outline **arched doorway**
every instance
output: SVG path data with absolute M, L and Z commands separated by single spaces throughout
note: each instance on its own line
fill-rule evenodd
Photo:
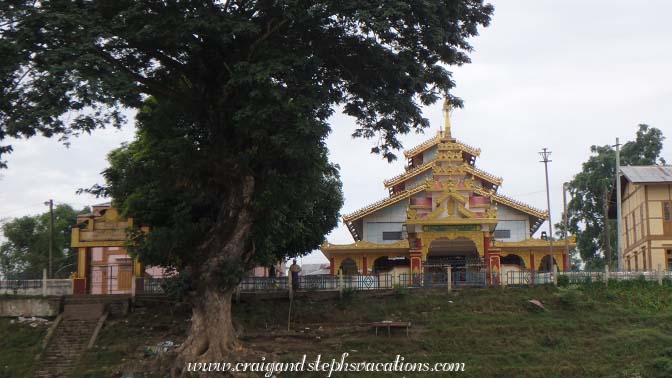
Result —
M 407 273 L 410 267 L 410 260 L 405 257 L 395 257 L 383 256 L 374 260 L 373 269 L 373 273 L 376 274 L 392 273 L 393 271 L 397 271 Z
M 445 238 L 440 238 L 432 241 L 428 247 L 428 251 L 424 265 L 424 272 L 429 275 L 438 277 L 439 280 L 444 280 L 440 277 L 447 272 L 447 267 L 450 266 L 452 273 L 452 281 L 455 283 L 466 282 L 476 277 L 469 273 L 479 272 L 484 264 L 473 241 L 466 238 L 449 239 Z M 434 278 L 426 277 L 432 281 L 436 281 Z
M 521 269 L 525 269 L 525 262 L 520 256 L 512 254 L 508 254 L 508 255 L 501 257 L 500 262 L 501 265 L 506 265 L 517 266 Z
M 341 263 L 339 269 L 340 270 L 342 271 L 343 275 L 357 275 L 358 273 L 358 269 L 355 261 L 351 258 L 345 258 Z
M 552 270 L 552 266 L 550 263 L 550 259 L 549 255 L 545 255 L 541 260 L 538 270 L 540 272 L 549 272 Z M 559 268 L 559 267 L 555 258 L 552 259 L 554 265 Z

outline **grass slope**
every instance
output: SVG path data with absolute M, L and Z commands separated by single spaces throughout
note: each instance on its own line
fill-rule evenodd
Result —
M 641 282 L 610 284 L 592 284 L 566 288 L 545 287 L 497 289 L 471 289 L 450 293 L 440 290 L 398 291 L 394 296 L 372 297 L 350 292 L 342 301 L 320 301 L 298 300 L 293 304 L 292 331 L 287 331 L 287 301 L 256 301 L 238 304 L 234 309 L 235 318 L 243 332 L 242 343 L 248 353 L 241 361 L 256 362 L 263 356 L 273 361 L 295 361 L 307 353 L 309 361 L 321 354 L 323 359 L 339 358 L 344 351 L 350 353 L 349 361 L 391 362 L 398 353 L 408 362 L 465 362 L 466 370 L 459 373 L 336 373 L 335 377 L 438 377 L 454 375 L 464 377 L 647 377 L 672 377 L 672 286 Z M 144 355 L 143 348 L 165 340 L 182 341 L 188 325 L 188 311 L 162 306 L 138 310 L 125 319 L 110 321 L 103 329 L 96 347 L 81 361 L 77 377 L 100 377 L 121 376 L 122 372 L 154 371 L 153 358 Z M 407 320 L 413 323 L 410 338 L 398 331 L 389 338 L 385 335 L 375 336 L 368 323 L 382 320 Z M 325 373 L 283 373 L 278 376 L 326 377 Z M 540 299 L 547 310 L 537 310 L 526 301 L 530 299 Z M 13 355 L 21 355 L 21 350 L 12 350 Z M 156 373 L 145 376 L 166 376 Z
M 0 318 L 0 378 L 11 378 L 32 377 L 35 362 L 34 358 L 39 352 L 42 341 L 48 328 L 42 326 L 34 328 L 27 324 L 13 323 L 11 319 L 4 318 Z

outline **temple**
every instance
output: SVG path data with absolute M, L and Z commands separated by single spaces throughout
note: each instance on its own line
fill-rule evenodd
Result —
M 354 240 L 353 244 L 340 245 L 324 243 L 320 249 L 330 262 L 330 274 L 336 274 L 340 271 L 345 275 L 388 273 L 399 274 L 444 271 L 448 265 L 455 272 L 483 271 L 503 273 L 514 270 L 549 271 L 552 266 L 549 260 L 550 241 L 546 238 L 536 239 L 531 237 L 548 217 L 545 212 L 498 193 L 502 179 L 476 167 L 476 160 L 481 151 L 452 137 L 450 118 L 450 107 L 446 101 L 444 105 L 445 126 L 434 137 L 403 153 L 408 162 L 404 173 L 384 181 L 384 185 L 389 191 L 389 197 L 344 216 L 343 220 Z M 552 247 L 553 262 L 560 271 L 568 267 L 565 240 L 555 240 Z M 576 242 L 570 237 L 569 243 L 573 248 Z

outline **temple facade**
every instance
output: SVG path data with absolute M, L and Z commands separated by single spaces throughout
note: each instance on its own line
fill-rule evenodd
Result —
M 324 243 L 320 249 L 329 260 L 331 274 L 366 274 L 389 273 L 397 274 L 442 271 L 449 265 L 454 272 L 482 271 L 502 273 L 515 270 L 549 271 L 552 267 L 549 255 L 551 240 L 531 238 L 548 217 L 546 212 L 503 195 L 498 192 L 503 179 L 477 168 L 476 161 L 481 151 L 456 139 L 451 134 L 449 107 L 446 102 L 444 106 L 445 126 L 436 136 L 403 153 L 408 162 L 405 172 L 383 182 L 389 193 L 389 197 L 344 216 L 343 220 L 354 239 L 354 243 L 343 245 Z M 564 240 L 555 240 L 552 247 L 553 264 L 560 270 L 568 269 L 568 258 Z M 575 240 L 570 237 L 570 246 L 575 247 Z

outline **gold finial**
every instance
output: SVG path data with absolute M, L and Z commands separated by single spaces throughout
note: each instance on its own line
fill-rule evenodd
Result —
M 444 118 L 444 137 L 447 138 L 452 138 L 451 133 L 450 113 L 451 107 L 449 101 L 448 103 L 448 98 L 446 98 L 445 97 L 443 106 Z

